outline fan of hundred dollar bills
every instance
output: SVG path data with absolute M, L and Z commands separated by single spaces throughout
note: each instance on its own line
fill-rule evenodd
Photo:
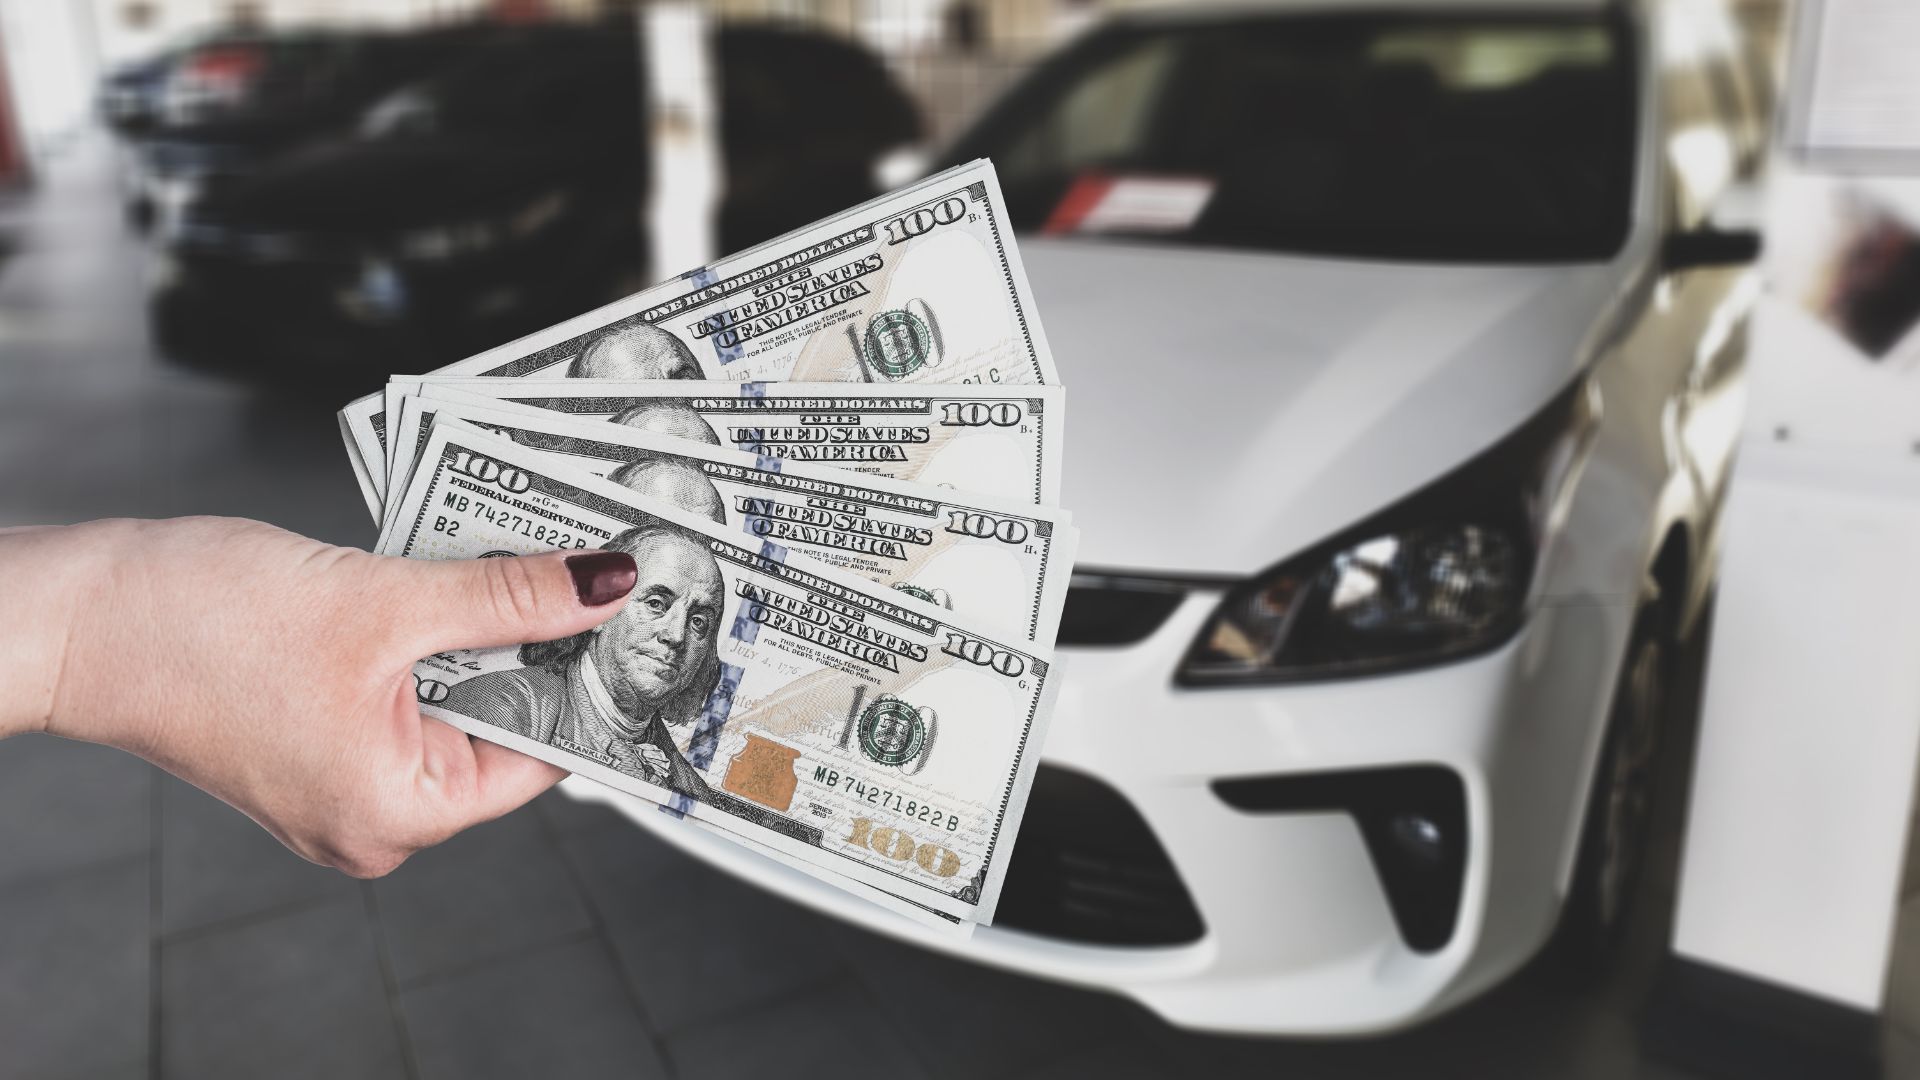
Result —
M 433 655 L 414 669 L 423 712 L 660 806 L 687 827 L 712 831 L 916 921 L 959 934 L 992 919 L 1057 689 L 1051 653 L 1078 536 L 1058 501 L 1063 396 L 989 162 L 970 163 L 432 374 L 403 375 L 340 412 L 350 458 L 388 555 L 469 559 L 584 547 L 628 551 L 640 569 L 633 595 L 605 626 L 568 640 Z

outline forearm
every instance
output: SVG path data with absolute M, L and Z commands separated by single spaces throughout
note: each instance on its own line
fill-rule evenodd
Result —
M 633 558 L 616 552 L 565 552 L 460 562 L 390 559 L 323 544 L 258 522 L 197 518 L 151 521 L 107 521 L 62 528 L 0 530 L 0 736 L 35 730 L 134 752 L 240 808 L 305 857 L 367 877 L 385 873 L 416 849 L 521 805 L 560 779 L 560 770 L 420 715 L 411 671 L 418 657 L 446 649 L 484 648 L 584 635 L 616 613 L 638 577 Z
M 131 525 L 123 522 L 95 522 L 72 527 L 35 527 L 0 529 L 0 636 L 0 738 L 47 728 L 60 698 L 62 681 L 75 677 L 71 667 L 77 628 L 91 599 L 105 591 L 114 561 L 113 551 Z

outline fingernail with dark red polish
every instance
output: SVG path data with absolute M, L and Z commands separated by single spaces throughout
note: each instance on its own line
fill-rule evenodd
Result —
M 598 551 L 568 557 L 565 562 L 573 581 L 578 599 L 584 606 L 597 607 L 621 599 L 631 591 L 637 579 L 637 567 L 631 555 L 622 552 Z

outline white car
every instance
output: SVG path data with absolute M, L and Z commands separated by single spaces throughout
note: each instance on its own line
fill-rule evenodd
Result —
M 1269 3 L 1131 13 L 1105 23 L 1037 67 L 954 151 L 994 158 L 1070 400 L 1065 495 L 1084 539 L 1061 639 L 1063 689 L 994 925 L 949 949 L 979 961 L 1128 994 L 1179 1026 L 1251 1033 L 1352 1034 L 1399 1028 L 1458 1005 L 1513 972 L 1559 932 L 1574 953 L 1605 952 L 1637 869 L 1670 649 L 1700 613 L 1714 575 L 1719 509 L 1739 428 L 1755 234 L 1718 229 L 1709 215 L 1758 168 L 1763 122 L 1729 28 L 1705 4 L 1513 3 Z M 635 817 L 711 861 L 825 911 L 846 912 L 844 899 L 801 876 L 642 811 Z

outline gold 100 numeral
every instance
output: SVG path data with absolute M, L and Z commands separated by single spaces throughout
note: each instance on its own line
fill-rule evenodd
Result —
M 852 820 L 852 832 L 845 842 L 851 846 L 868 849 L 896 862 L 912 862 L 929 873 L 942 878 L 953 876 L 960 869 L 960 857 L 950 849 L 940 845 L 916 840 L 902 830 L 884 826 L 875 828 L 871 819 L 860 817 Z

